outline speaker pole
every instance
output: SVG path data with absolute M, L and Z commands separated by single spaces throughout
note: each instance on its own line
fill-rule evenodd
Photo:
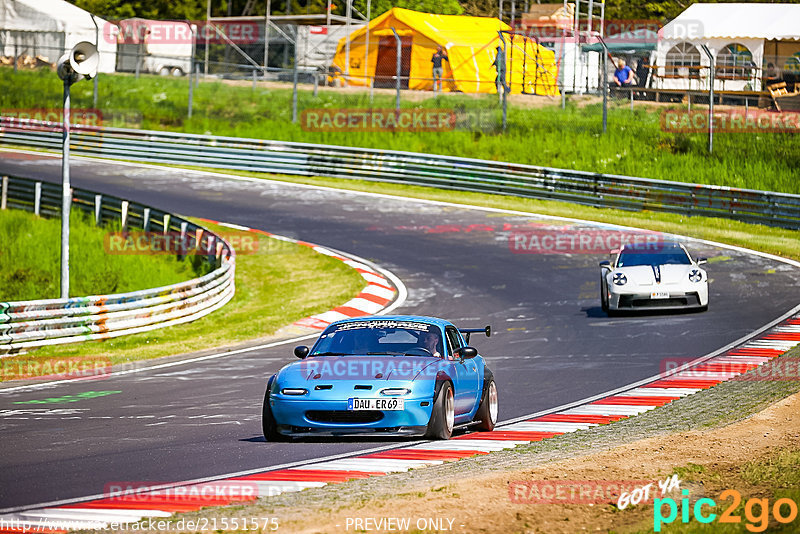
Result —
M 58 75 L 63 81 L 63 123 L 62 146 L 62 198 L 61 221 L 61 266 L 60 295 L 62 299 L 69 299 L 69 248 L 71 196 L 69 151 L 70 153 L 70 89 L 72 84 L 84 78 L 90 79 L 96 76 L 99 64 L 99 57 L 96 45 L 85 41 L 79 43 L 58 59 L 56 71 Z
M 61 221 L 61 261 L 60 298 L 65 299 L 69 298 L 69 245 L 71 196 L 69 154 L 70 148 L 70 90 L 72 81 L 70 77 L 66 77 L 63 82 L 63 124 L 62 147 L 62 198 Z

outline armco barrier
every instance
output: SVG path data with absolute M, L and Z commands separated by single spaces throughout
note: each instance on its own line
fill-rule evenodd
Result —
M 598 207 L 669 212 L 690 216 L 723 217 L 741 221 L 795 229 L 800 228 L 800 195 L 673 182 L 456 157 L 395 151 L 189 134 L 109 128 L 75 127 L 72 131 L 72 153 L 106 158 L 309 176 L 321 176 L 379 181 L 565 201 Z M 0 116 L 0 144 L 51 149 L 61 149 L 60 124 Z
M 191 321 L 208 314 L 226 304 L 234 296 L 235 251 L 225 240 L 206 229 L 172 214 L 132 202 L 75 188 L 73 192 L 72 206 L 92 215 L 97 225 L 117 220 L 123 232 L 133 228 L 151 232 L 173 233 L 196 249 L 209 252 L 203 259 L 212 264 L 212 271 L 201 277 L 173 285 L 119 294 L 60 299 L 11 302 L 0 302 L 0 355 L 21 352 L 43 346 L 109 338 L 146 331 Z M 2 176 L 2 208 L 23 209 L 44 216 L 60 216 L 61 186 L 16 177 Z

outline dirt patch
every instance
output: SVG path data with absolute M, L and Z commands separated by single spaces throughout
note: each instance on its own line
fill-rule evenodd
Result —
M 737 489 L 744 495 L 770 495 L 773 488 L 748 485 L 740 479 L 741 465 L 775 454 L 782 449 L 800 450 L 800 393 L 791 396 L 744 420 L 722 428 L 689 431 L 641 440 L 606 451 L 521 470 L 507 470 L 414 488 L 412 492 L 399 494 L 391 498 L 371 499 L 365 496 L 361 502 L 343 502 L 341 507 L 330 509 L 302 509 L 281 518 L 281 531 L 301 532 L 388 531 L 397 523 L 378 523 L 389 518 L 410 518 L 410 530 L 452 530 L 458 532 L 528 532 L 569 533 L 585 531 L 652 530 L 652 505 L 642 505 L 621 511 L 611 504 L 529 504 L 513 502 L 508 491 L 512 482 L 537 480 L 596 481 L 662 480 L 677 470 L 686 483 L 716 499 L 723 489 Z M 697 474 L 686 479 L 686 472 Z

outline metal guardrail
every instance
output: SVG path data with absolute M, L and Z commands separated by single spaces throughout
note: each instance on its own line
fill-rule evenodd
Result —
M 123 235 L 132 229 L 172 236 L 188 249 L 204 252 L 203 259 L 211 264 L 213 270 L 204 276 L 173 285 L 125 293 L 61 299 L 0 302 L 0 355 L 23 352 L 44 346 L 110 338 L 147 331 L 192 321 L 210 313 L 226 304 L 234 296 L 235 251 L 224 239 L 204 228 L 170 213 L 115 197 L 74 188 L 72 206 L 91 215 L 97 225 L 118 221 Z M 59 216 L 61 209 L 61 186 L 53 184 L 3 175 L 0 192 L 0 209 L 22 209 L 46 217 Z
M 800 228 L 800 195 L 658 180 L 457 157 L 396 151 L 190 134 L 110 128 L 75 127 L 72 131 L 72 153 L 105 158 L 308 176 L 324 176 L 406 184 L 572 202 L 585 205 L 638 211 L 647 210 L 675 213 L 690 216 L 722 217 L 747 222 L 794 229 Z M 61 140 L 60 124 L 0 117 L 0 144 L 51 149 L 59 149 Z

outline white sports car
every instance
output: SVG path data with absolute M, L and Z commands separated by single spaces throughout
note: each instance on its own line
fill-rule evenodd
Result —
M 706 259 L 693 260 L 685 248 L 679 242 L 660 242 L 624 245 L 619 251 L 611 251 L 617 256 L 613 260 L 600 262 L 601 272 L 601 308 L 608 313 L 624 310 L 646 310 L 680 308 L 693 308 L 706 311 L 708 304 L 708 274 L 699 266 L 706 263 Z

